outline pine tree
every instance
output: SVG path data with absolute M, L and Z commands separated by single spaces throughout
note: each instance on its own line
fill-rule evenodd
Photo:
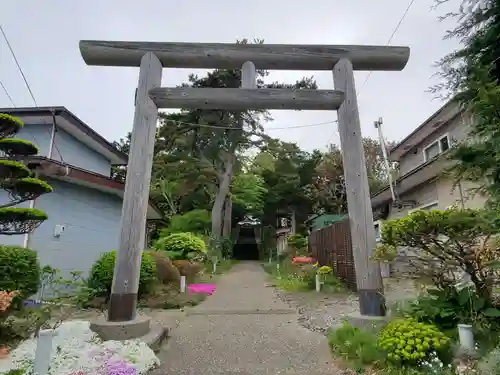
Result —
M 21 203 L 35 199 L 44 194 L 52 192 L 52 187 L 45 182 L 37 178 L 33 177 L 34 174 L 27 161 L 29 157 L 38 154 L 39 150 L 33 143 L 22 139 L 12 138 L 25 124 L 19 119 L 10 115 L 0 113 L 0 151 L 3 155 L 0 161 L 0 187 L 7 192 L 10 201 L 4 204 L 0 204 L 0 234 L 7 235 L 12 235 L 23 234 L 31 232 L 39 226 L 42 222 L 48 218 L 46 213 L 37 209 L 29 208 L 13 207 Z

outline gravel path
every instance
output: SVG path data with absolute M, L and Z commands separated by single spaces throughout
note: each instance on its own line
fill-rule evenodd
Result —
M 341 293 L 335 294 L 317 293 L 313 291 L 300 293 L 290 293 L 277 290 L 275 291 L 279 298 L 297 309 L 299 314 L 298 319 L 299 323 L 304 327 L 315 332 L 325 334 L 331 326 L 340 325 L 346 316 L 359 311 L 359 306 L 357 296 L 352 293 Z M 418 287 L 414 279 L 396 278 L 384 279 L 384 286 L 387 303 L 389 307 L 395 302 L 411 298 L 418 294 Z
M 186 316 L 172 332 L 168 345 L 157 354 L 162 363 L 161 367 L 153 371 L 154 375 L 165 374 L 174 375 L 187 374 L 191 375 L 212 374 L 274 374 L 343 374 L 331 364 L 332 358 L 324 336 L 306 329 L 299 324 L 296 310 L 280 299 L 272 288 L 266 287 L 267 276 L 259 264 L 247 262 L 238 264 L 218 282 L 217 291 L 202 304 L 186 311 Z

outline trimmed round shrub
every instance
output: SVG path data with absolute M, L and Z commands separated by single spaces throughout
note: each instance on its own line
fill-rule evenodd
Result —
M 207 250 L 205 243 L 202 239 L 190 232 L 182 232 L 178 233 L 173 233 L 167 236 L 159 238 L 155 243 L 154 247 L 156 250 L 166 252 L 167 256 L 172 260 L 189 259 L 192 257 L 191 253 L 205 254 Z
M 88 286 L 95 290 L 97 296 L 108 296 L 111 290 L 113 278 L 114 268 L 116 260 L 116 251 L 114 250 L 102 254 L 98 260 L 93 264 L 88 281 Z M 156 280 L 156 266 L 154 258 L 149 252 L 146 251 L 142 253 L 142 260 L 141 262 L 138 295 L 142 295 L 150 291 L 152 286 Z
M 380 333 L 378 344 L 380 348 L 386 352 L 388 360 L 393 363 L 400 365 L 414 365 L 430 357 L 431 353 L 440 353 L 449 345 L 450 339 L 434 325 L 420 322 L 412 318 L 397 319 L 390 322 Z
M 37 252 L 23 247 L 15 246 L 0 245 L 0 290 L 7 291 L 18 291 L 18 297 L 24 299 L 37 293 L 40 285 L 40 267 L 37 256 Z
M 163 252 L 155 251 L 151 251 L 149 254 L 154 258 L 156 266 L 156 274 L 157 280 L 164 284 L 173 283 L 179 283 L 181 274 L 180 276 L 179 270 L 175 267 L 167 256 Z

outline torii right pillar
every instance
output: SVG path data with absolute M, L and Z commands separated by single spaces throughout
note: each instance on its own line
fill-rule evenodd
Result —
M 333 69 L 333 75 L 335 89 L 344 92 L 345 98 L 338 111 L 338 124 L 341 146 L 351 235 L 352 249 L 356 273 L 357 291 L 359 296 L 360 314 L 365 317 L 384 317 L 386 313 L 385 300 L 379 262 L 369 259 L 375 246 L 375 233 L 365 158 L 363 146 L 353 70 L 353 66 L 350 60 L 343 58 L 336 63 Z M 365 324 L 355 321 L 350 322 L 355 325 Z

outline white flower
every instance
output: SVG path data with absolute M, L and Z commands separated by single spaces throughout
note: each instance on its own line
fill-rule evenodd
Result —
M 86 374 L 97 374 L 107 360 L 122 360 L 134 366 L 138 375 L 143 375 L 160 363 L 154 352 L 144 343 L 138 340 L 114 341 L 101 341 L 95 333 L 90 330 L 89 322 L 76 320 L 63 323 L 57 330 L 57 334 L 53 339 L 53 347 L 49 375 L 70 375 L 81 370 Z M 0 374 L 13 369 L 32 367 L 37 343 L 36 337 L 25 341 L 12 351 L 9 357 L 0 361 Z

